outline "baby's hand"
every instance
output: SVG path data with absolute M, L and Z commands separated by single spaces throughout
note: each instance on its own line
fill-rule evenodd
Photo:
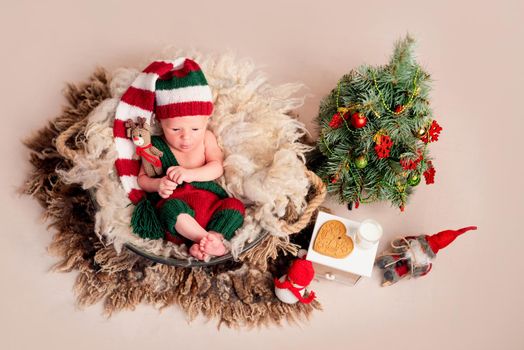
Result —
M 161 178 L 159 185 L 158 192 L 161 197 L 165 199 L 169 197 L 177 187 L 177 184 L 169 179 L 168 176 L 165 176 Z
M 179 185 L 183 183 L 184 182 L 192 182 L 193 180 L 191 177 L 191 170 L 180 166 L 173 166 L 168 168 L 166 172 L 166 176 L 172 181 Z

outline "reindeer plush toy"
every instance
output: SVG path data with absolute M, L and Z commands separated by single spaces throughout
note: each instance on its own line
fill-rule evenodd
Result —
M 136 154 L 141 157 L 142 162 L 145 171 L 148 176 L 153 177 L 162 174 L 162 164 L 160 159 L 163 155 L 163 152 L 159 150 L 151 144 L 151 138 L 150 127 L 146 122 L 145 118 L 138 117 L 136 123 L 130 119 L 127 120 L 125 124 L 127 137 L 131 139 L 136 146 Z

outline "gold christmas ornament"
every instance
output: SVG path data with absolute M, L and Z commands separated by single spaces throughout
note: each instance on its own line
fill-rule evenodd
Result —
M 381 129 L 373 136 L 373 140 L 376 144 L 380 144 L 381 143 L 381 139 L 383 135 L 386 135 L 385 131 L 382 129 Z

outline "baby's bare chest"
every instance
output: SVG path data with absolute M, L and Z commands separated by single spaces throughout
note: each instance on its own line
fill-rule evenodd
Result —
M 205 148 L 203 144 L 190 152 L 179 152 L 173 149 L 171 149 L 176 159 L 180 166 L 190 169 L 197 168 L 202 166 L 206 164 L 205 157 Z

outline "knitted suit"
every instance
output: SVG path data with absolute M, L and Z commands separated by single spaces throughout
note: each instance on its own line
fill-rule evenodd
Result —
M 212 181 L 184 183 L 176 188 L 168 199 L 161 199 L 156 205 L 161 223 L 166 231 L 166 238 L 175 243 L 182 243 L 180 235 L 176 232 L 175 227 L 177 221 L 178 215 L 185 213 L 191 215 L 203 228 L 221 233 L 227 240 L 231 239 L 237 229 L 242 226 L 245 212 L 244 204 L 237 199 L 229 197 L 222 187 Z M 152 136 L 152 144 L 164 153 L 161 159 L 163 172 L 165 173 L 169 167 L 179 165 L 174 155 L 168 145 L 163 138 L 156 136 Z

